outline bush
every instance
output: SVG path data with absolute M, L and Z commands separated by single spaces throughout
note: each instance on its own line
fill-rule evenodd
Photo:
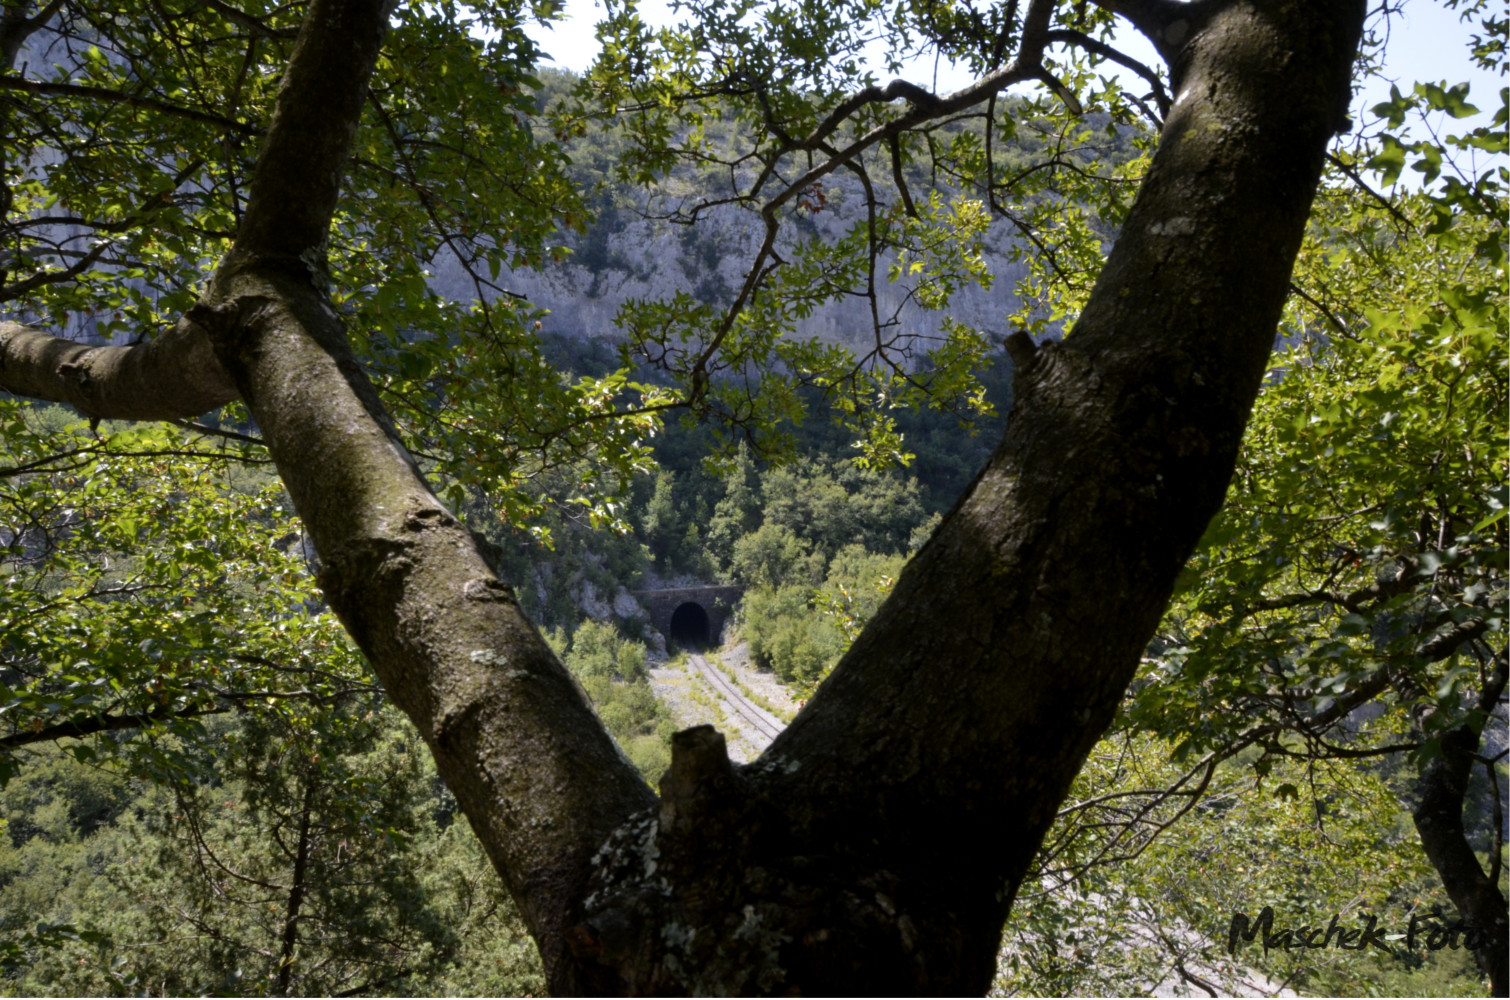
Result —
M 586 691 L 604 725 L 649 783 L 656 784 L 670 763 L 670 739 L 675 727 L 668 709 L 655 698 L 649 686 L 644 644 L 625 638 L 608 622 L 586 621 L 568 641 L 563 632 L 554 629 L 546 638 Z
M 876 554 L 855 543 L 837 550 L 821 590 L 800 585 L 762 586 L 745 593 L 743 632 L 754 663 L 801 689 L 812 689 L 843 654 L 852 639 L 875 612 L 905 561 L 904 557 Z

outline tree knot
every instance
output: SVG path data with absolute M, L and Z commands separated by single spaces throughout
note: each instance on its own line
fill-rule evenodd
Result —
M 233 345 L 242 331 L 263 321 L 278 307 L 272 299 L 261 296 L 238 296 L 228 300 L 214 303 L 200 300 L 184 314 L 189 321 L 203 330 L 212 343 L 219 347 Z
M 455 519 L 445 510 L 437 506 L 425 506 L 408 512 L 404 515 L 402 527 L 405 531 L 418 532 L 432 526 L 450 527 L 456 523 Z
M 463 586 L 463 596 L 471 601 L 504 603 L 511 602 L 514 598 L 513 592 L 507 583 L 495 578 L 475 578 L 467 581 Z
M 89 372 L 87 366 L 77 361 L 69 361 L 59 365 L 57 369 L 58 375 L 64 380 L 72 383 L 81 388 L 87 385 L 90 379 Z

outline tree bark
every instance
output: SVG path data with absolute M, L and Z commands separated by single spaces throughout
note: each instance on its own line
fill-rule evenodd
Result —
M 294 861 L 281 939 L 281 949 L 277 974 L 276 991 L 279 996 L 290 996 L 302 905 L 307 886 L 308 863 L 313 846 L 310 827 L 317 787 L 313 778 L 306 778 L 305 792 L 299 814 Z
M 711 738 L 678 741 L 659 812 L 626 825 L 603 860 L 576 952 L 618 967 L 628 992 L 980 993 L 990 984 L 1004 919 L 1021 879 L 1075 772 L 1110 720 L 1168 600 L 1177 573 L 1222 500 L 1250 408 L 1261 383 L 1328 140 L 1346 121 L 1349 73 L 1365 9 L 1356 1 L 1305 4 L 1239 1 L 1190 5 L 1174 69 L 1177 96 L 1149 174 L 1080 320 L 1063 344 L 1043 346 L 1020 368 L 1006 437 L 977 482 L 901 576 L 891 597 L 807 707 L 758 762 L 737 772 L 719 764 Z
M 1221 500 L 1272 342 L 1329 136 L 1345 121 L 1349 73 L 1364 13 L 1361 0 L 1219 0 L 1167 7 L 1188 22 L 1162 24 L 1161 42 L 1175 53 L 1176 98 L 1151 170 L 1080 321 L 1064 344 L 1040 347 L 1019 372 L 1010 429 L 984 472 L 900 578 L 893 595 L 808 707 L 755 765 L 732 768 L 717 734 L 703 728 L 681 733 L 657 803 L 458 521 L 432 496 L 351 352 L 324 288 L 324 238 L 387 13 L 382 0 L 314 0 L 290 61 L 236 245 L 191 317 L 252 412 L 325 565 L 318 582 L 393 698 L 415 723 L 530 925 L 556 993 L 980 993 L 990 986 L 1002 925 L 1021 878 L 1074 774 L 1113 714 L 1188 555 Z M 14 376 L 17 337 L 0 338 L 0 385 L 51 399 L 66 374 Z M 95 416 L 124 416 L 151 388 L 93 395 Z
M 388 4 L 379 0 L 315 0 L 292 53 L 234 250 L 191 317 L 208 331 L 222 365 L 234 377 L 323 562 L 318 583 L 397 705 L 412 719 L 436 757 L 437 765 L 512 893 L 538 944 L 553 987 L 560 993 L 609 989 L 603 974 L 565 961 L 564 941 L 586 884 L 592 854 L 622 818 L 653 803 L 654 796 L 596 718 L 585 697 L 481 555 L 470 532 L 433 496 L 352 353 L 324 287 L 324 245 L 340 179 L 380 43 Z
M 86 417 L 137 420 L 191 419 L 235 400 L 239 393 L 217 360 L 203 331 L 186 319 L 167 332 L 146 343 L 129 347 L 90 347 L 12 322 L 0 322 L 0 386 L 18 395 L 70 404 Z
M 1504 997 L 1510 989 L 1510 917 L 1505 896 L 1482 867 L 1468 837 L 1463 818 L 1470 773 L 1477 759 L 1484 720 L 1475 725 L 1465 724 L 1448 731 L 1441 739 L 1441 754 L 1427 763 L 1418 786 L 1420 799 L 1412 815 L 1421 843 L 1459 915 L 1472 934 L 1474 956 L 1481 970 L 1490 978 L 1492 996 Z M 1485 719 L 1495 711 L 1508 682 L 1505 661 L 1497 661 L 1478 702 Z

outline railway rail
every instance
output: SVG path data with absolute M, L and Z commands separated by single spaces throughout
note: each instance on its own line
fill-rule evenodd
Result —
M 744 696 L 738 689 L 721 671 L 709 664 L 703 656 L 691 653 L 689 660 L 704 680 L 739 716 L 741 720 L 747 724 L 747 728 L 764 743 L 756 749 L 762 750 L 771 743 L 785 726 L 773 720 L 771 716 Z

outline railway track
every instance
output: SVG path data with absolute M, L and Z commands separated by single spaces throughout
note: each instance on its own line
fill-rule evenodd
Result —
M 763 744 L 756 749 L 763 750 L 785 727 L 744 696 L 732 682 L 719 670 L 708 663 L 700 654 L 690 654 L 689 660 L 707 684 L 736 712 L 747 728 Z

